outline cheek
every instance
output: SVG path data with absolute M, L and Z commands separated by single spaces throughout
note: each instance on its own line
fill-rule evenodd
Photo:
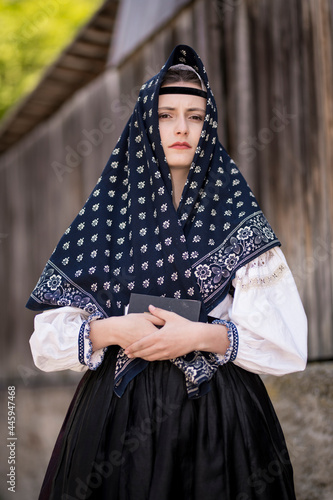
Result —
M 165 149 L 167 141 L 168 133 L 167 128 L 165 123 L 160 123 L 159 126 L 159 131 L 162 145 L 163 149 Z
M 193 137 L 195 138 L 197 145 L 200 139 L 203 126 L 202 125 L 200 126 L 196 126 L 194 130 L 193 128 Z

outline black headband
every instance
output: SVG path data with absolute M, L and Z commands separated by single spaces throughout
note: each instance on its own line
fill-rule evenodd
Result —
M 202 97 L 206 99 L 207 99 L 207 92 L 193 87 L 173 86 L 168 86 L 160 88 L 159 95 L 168 94 L 188 94 Z

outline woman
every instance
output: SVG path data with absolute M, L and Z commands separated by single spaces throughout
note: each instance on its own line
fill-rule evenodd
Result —
M 27 304 L 30 309 L 47 311 L 37 315 L 31 346 L 36 365 L 46 371 L 66 369 L 88 370 L 79 385 L 56 444 L 42 488 L 40 499 L 221 499 L 294 499 L 292 469 L 279 423 L 258 373 L 283 374 L 304 369 L 306 361 L 306 318 L 292 277 L 276 238 L 243 177 L 218 140 L 216 104 L 200 57 L 189 47 L 182 45 L 176 47 L 159 74 L 143 85 L 133 113 L 88 201 L 60 240 Z M 124 314 L 132 293 L 201 301 L 200 320 L 196 322 L 151 305 L 148 313 Z

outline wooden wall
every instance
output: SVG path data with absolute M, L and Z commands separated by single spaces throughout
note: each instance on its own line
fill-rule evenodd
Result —
M 227 110 L 226 126 L 229 132 L 229 146 L 239 163 L 252 181 L 257 195 L 280 237 L 305 305 L 309 321 L 309 350 L 311 359 L 333 357 L 333 258 L 332 227 L 333 219 L 333 147 L 333 85 L 332 2 L 324 0 L 313 1 L 279 0 L 273 2 L 262 0 L 258 1 L 238 2 L 237 10 L 225 12 L 222 31 L 222 54 Z
M 81 90 L 52 117 L 32 132 L 0 158 L 0 263 L 2 275 L 0 297 L 3 310 L 1 325 L 0 349 L 6 356 L 1 370 L 14 376 L 32 366 L 28 342 L 32 329 L 33 313 L 24 309 L 24 305 L 46 261 L 62 233 L 80 208 L 96 181 L 133 107 L 140 84 L 157 72 L 177 43 L 185 43 L 194 47 L 205 63 L 219 108 L 219 137 L 244 173 L 283 244 L 283 249 L 294 274 L 308 314 L 310 331 L 309 346 L 311 359 L 333 358 L 332 312 L 333 258 L 332 228 L 333 218 L 333 132 L 332 3 L 328 0 L 196 0 L 117 67 L 109 68 L 104 75 Z

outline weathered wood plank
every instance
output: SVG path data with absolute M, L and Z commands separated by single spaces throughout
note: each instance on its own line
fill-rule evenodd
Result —
M 283 244 L 283 249 L 296 279 L 309 319 L 309 352 L 312 360 L 333 356 L 333 242 L 333 56 L 332 39 L 333 9 L 329 0 L 291 0 L 287 3 L 283 0 L 245 0 L 241 2 L 230 2 L 195 0 L 117 67 L 110 68 L 101 76 L 81 89 L 44 123 L 0 157 L 0 263 L 3 276 L 0 299 L 6 314 L 2 321 L 5 331 L 13 334 L 0 336 L 0 346 L 8 355 L 5 370 L 15 372 L 17 365 L 30 355 L 27 340 L 32 328 L 32 313 L 24 310 L 24 304 L 54 246 L 89 194 L 133 108 L 141 83 L 157 73 L 176 43 L 189 43 L 199 52 L 206 65 L 219 108 L 219 135 L 231 155 L 240 166 Z M 93 66 L 103 64 L 93 59 L 91 65 L 83 58 L 66 55 L 57 77 L 66 82 L 66 66 L 80 67 L 90 72 Z M 52 83 L 48 90 L 36 93 L 36 103 L 43 106 L 49 91 L 58 92 L 61 103 L 61 86 Z M 21 127 L 29 126 L 30 118 L 22 115 L 17 123 Z M 13 142 L 16 136 L 13 129 L 6 139 Z M 91 39 L 102 40 L 96 32 L 90 32 Z M 33 106 L 26 109 L 32 114 Z

